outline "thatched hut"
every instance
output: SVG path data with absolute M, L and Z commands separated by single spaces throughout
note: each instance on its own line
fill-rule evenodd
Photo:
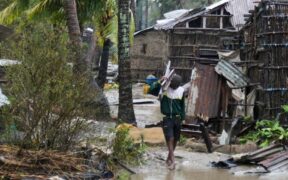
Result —
M 171 60 L 172 64 L 172 68 L 176 69 L 176 72 L 182 75 L 186 81 L 190 79 L 191 74 L 191 70 L 195 62 L 198 62 L 202 64 L 216 64 L 219 59 L 217 51 L 228 51 L 237 49 L 238 45 L 237 35 L 242 26 L 245 24 L 243 15 L 255 7 L 251 0 L 223 0 L 204 8 L 200 8 L 192 10 L 178 10 L 165 14 L 166 19 L 158 21 L 156 25 L 147 29 L 135 33 L 135 40 L 131 52 L 131 62 L 132 75 L 135 81 L 144 79 L 150 73 L 160 76 L 163 74 L 163 70 L 168 60 Z

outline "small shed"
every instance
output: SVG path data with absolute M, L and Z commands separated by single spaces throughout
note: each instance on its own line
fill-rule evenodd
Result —
M 170 59 L 173 68 L 183 77 L 185 81 L 190 81 L 191 70 L 196 62 L 203 64 L 216 64 L 219 60 L 218 52 L 225 52 L 237 49 L 238 47 L 238 32 L 245 23 L 244 18 L 244 14 L 247 14 L 249 10 L 253 9 L 255 5 L 252 0 L 223 0 L 204 8 L 199 8 L 191 10 L 178 10 L 165 14 L 166 19 L 157 21 L 157 24 L 149 28 L 135 33 L 134 45 L 131 50 L 131 64 L 132 76 L 135 81 L 141 81 L 149 74 L 154 74 L 157 76 L 162 76 L 165 65 Z

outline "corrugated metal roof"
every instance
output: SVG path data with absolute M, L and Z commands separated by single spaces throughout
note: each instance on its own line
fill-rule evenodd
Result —
M 263 161 L 259 162 L 258 164 L 262 166 L 267 170 L 271 172 L 274 171 L 284 171 L 288 170 L 288 152 L 286 151 L 284 151 L 276 154 Z
M 265 168 L 266 170 L 270 172 L 279 171 L 287 171 L 288 169 L 288 151 L 286 150 L 284 145 L 280 144 L 275 144 L 268 147 L 260 149 L 256 151 L 242 157 L 241 156 L 240 162 L 243 162 L 256 164 L 261 166 Z
M 196 8 L 198 9 L 194 9 L 190 10 L 178 17 L 173 20 L 166 21 L 168 22 L 166 23 L 158 24 L 154 25 L 154 29 L 159 30 L 166 30 L 174 28 L 176 25 L 189 19 L 191 19 L 200 15 L 204 14 L 205 12 L 205 8 Z
M 233 26 L 236 30 L 240 30 L 241 26 L 245 24 L 244 15 L 244 14 L 248 14 L 249 10 L 251 10 L 258 4 L 252 0 L 222 0 L 220 1 L 215 3 L 205 8 L 199 8 L 195 9 L 187 10 L 187 12 L 182 11 L 180 14 L 179 12 L 177 17 L 173 18 L 170 15 L 168 19 L 158 20 L 162 23 L 157 23 L 154 27 L 155 30 L 165 30 L 172 29 L 177 25 L 186 21 L 191 20 L 195 18 L 204 14 L 208 14 L 215 9 L 225 5 L 225 9 L 232 15 L 233 15 L 230 20 Z
M 190 117 L 198 117 L 206 121 L 210 120 L 208 118 L 213 118 L 218 116 L 218 111 L 220 107 L 220 98 L 222 82 L 221 78 L 214 70 L 213 66 L 206 65 L 202 65 L 197 63 L 194 68 L 192 74 L 191 86 L 190 91 L 188 97 L 186 114 Z
M 138 31 L 134 33 L 134 36 L 136 36 L 143 33 L 153 30 L 154 30 L 154 27 L 152 26 L 150 27 L 149 27 L 145 29 Z
M 216 65 L 215 70 L 218 74 L 223 76 L 229 81 L 236 87 L 243 87 L 248 86 L 249 82 L 249 80 L 238 68 L 238 67 L 231 63 L 227 61 L 223 60 L 222 60 Z
M 280 152 L 282 152 L 286 149 L 285 148 L 282 144 L 277 144 L 264 148 L 263 148 L 249 154 L 245 157 L 244 158 L 251 162 L 256 163 L 257 163 L 266 159 Z
M 226 4 L 225 8 L 229 13 L 233 15 L 231 19 L 231 22 L 234 28 L 235 27 L 236 29 L 240 28 L 239 29 L 243 27 L 245 24 L 244 14 L 248 14 L 249 10 L 253 10 L 257 4 L 258 3 L 254 1 L 256 0 L 231 0 Z
M 208 10 L 211 10 L 223 5 L 232 0 L 222 0 L 218 2 L 212 4 L 205 8 Z

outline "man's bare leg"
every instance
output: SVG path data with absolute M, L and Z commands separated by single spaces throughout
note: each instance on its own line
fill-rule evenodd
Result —
M 167 147 L 168 149 L 168 153 L 166 161 L 167 166 L 170 166 L 171 162 L 172 163 L 171 159 L 170 146 L 170 138 L 165 138 Z
M 168 156 L 168 160 L 170 163 L 168 165 L 170 170 L 171 169 L 175 169 L 175 164 L 174 151 L 175 147 L 174 146 L 175 143 L 174 138 L 170 138 L 167 143 L 168 147 L 168 153 L 169 151 Z

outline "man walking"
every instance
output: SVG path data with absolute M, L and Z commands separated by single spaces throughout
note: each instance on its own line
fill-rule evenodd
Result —
M 185 112 L 184 93 L 185 89 L 181 86 L 182 80 L 181 76 L 175 74 L 172 78 L 170 85 L 166 91 L 161 95 L 160 99 L 161 113 L 165 115 L 163 119 L 163 131 L 168 149 L 168 156 L 166 162 L 168 168 L 172 170 L 175 169 L 175 164 L 174 151 L 178 142 L 180 138 L 181 125 L 183 120 L 185 119 Z M 163 78 L 161 80 L 153 83 L 150 86 L 148 93 L 153 95 L 158 96 L 161 88 L 161 81 Z

